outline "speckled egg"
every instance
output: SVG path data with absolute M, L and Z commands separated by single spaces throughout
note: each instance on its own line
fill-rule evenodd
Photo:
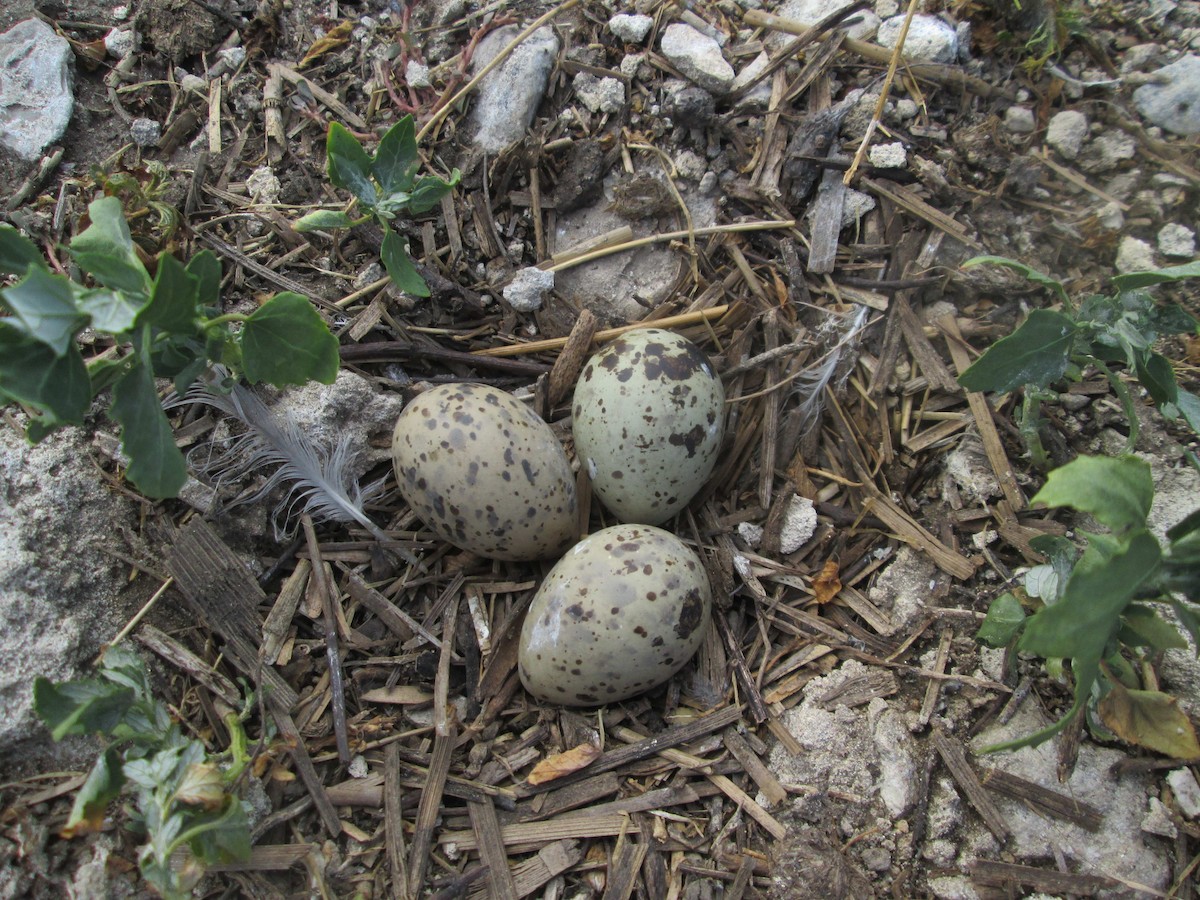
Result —
M 419 518 L 443 539 L 481 556 L 506 560 L 530 560 L 557 556 L 578 537 L 575 479 L 563 449 L 546 422 L 506 392 L 482 384 L 460 383 L 436 386 L 419 395 L 406 406 L 395 425 L 392 452 L 399 490 Z
M 525 618 L 519 645 L 519 675 L 527 691 L 545 701 L 574 706 L 599 705 L 622 700 L 658 686 L 675 674 L 700 647 L 711 616 L 711 588 L 699 557 L 674 535 L 655 527 L 631 524 L 608 527 L 580 541 L 552 568 L 535 595 Z
M 724 420 L 724 390 L 706 356 L 689 340 L 659 328 L 629 332 L 608 344 L 587 362 L 575 387 L 572 427 L 578 456 L 587 469 L 595 494 L 621 521 L 660 524 L 685 507 L 704 484 L 714 468 L 722 441 Z

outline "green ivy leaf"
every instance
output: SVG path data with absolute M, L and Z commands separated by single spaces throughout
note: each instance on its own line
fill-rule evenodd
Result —
M 292 226 L 295 231 L 302 233 L 340 228 L 346 228 L 352 226 L 356 221 L 343 211 L 339 210 L 322 210 L 313 211 L 297 220 Z
M 242 371 L 251 383 L 265 381 L 277 386 L 300 384 L 313 380 L 328 384 L 336 379 L 340 362 L 337 340 L 307 299 L 295 293 L 286 292 L 277 295 L 261 307 L 246 320 L 241 336 Z
M 1009 591 L 995 598 L 990 605 L 986 616 L 976 636 L 982 642 L 991 648 L 1004 648 L 1020 633 L 1026 619 L 1026 615 L 1018 599 Z
M 412 190 L 407 204 L 410 212 L 415 215 L 419 215 L 438 205 L 443 197 L 450 193 L 461 178 L 461 174 L 458 169 L 454 169 L 448 181 L 435 176 L 422 176 L 416 183 Z
M 1151 506 L 1154 490 L 1149 465 L 1137 457 L 1125 456 L 1115 458 L 1082 456 L 1050 473 L 1044 487 L 1036 494 L 1030 503 L 1056 507 L 1068 506 L 1091 515 L 1114 531 L 1143 528 Z
M 1191 534 L 1196 532 L 1200 532 L 1200 508 L 1198 508 L 1167 530 L 1166 535 L 1170 541 L 1179 541 Z
M 1196 433 L 1200 434 L 1200 397 L 1183 389 L 1178 389 L 1174 403 L 1180 415 Z
M 222 276 L 221 263 L 210 250 L 201 250 L 190 258 L 185 268 L 188 274 L 197 279 L 197 291 L 196 302 L 202 308 L 218 308 L 220 304 L 220 287 Z
M 236 796 L 226 795 L 223 808 L 213 813 L 189 815 L 186 827 L 181 835 L 197 859 L 206 864 L 226 863 L 248 859 L 251 851 L 249 823 L 242 805 Z
M 1156 335 L 1195 334 L 1200 332 L 1200 322 L 1177 303 L 1168 303 L 1161 306 L 1157 306 L 1150 312 L 1148 317 L 1150 326 Z
M 1068 580 L 1061 599 L 1030 617 L 1018 644 L 1018 649 L 1047 657 L 1071 658 L 1074 662 L 1097 663 L 1102 657 L 1105 646 L 1119 625 L 1119 618 L 1141 586 L 1153 577 L 1161 559 L 1161 549 L 1156 538 L 1144 529 L 1131 533 L 1125 541 L 1104 540 L 1102 536 L 1094 535 Z
M 1176 600 L 1172 602 L 1172 606 L 1178 618 L 1192 640 L 1193 645 L 1197 647 L 1197 655 L 1200 656 L 1200 608 L 1191 603 Z
M 79 735 L 100 733 L 109 734 L 118 726 L 135 699 L 133 691 L 125 687 L 97 679 L 87 679 L 56 684 L 38 676 L 33 683 L 33 709 L 50 730 L 53 738 L 57 741 L 68 735 Z
M 394 231 L 388 229 L 385 233 L 381 250 L 381 260 L 392 282 L 401 290 L 417 296 L 428 297 L 430 293 L 428 286 L 415 268 L 405 249 L 402 241 Z
M 1116 276 L 1112 279 L 1114 286 L 1120 291 L 1128 291 L 1159 284 L 1175 282 L 1189 278 L 1200 277 L 1200 259 L 1189 263 L 1160 269 L 1129 273 Z
M 120 291 L 111 290 L 106 287 L 79 291 L 77 300 L 79 307 L 91 317 L 93 328 L 117 336 L 132 329 L 138 314 L 145 307 L 146 299 L 132 296 Z
M 98 832 L 103 828 L 105 815 L 108 806 L 120 793 L 125 783 L 121 755 L 116 748 L 110 746 L 98 758 L 84 783 L 76 795 L 71 813 L 64 828 L 60 832 L 60 837 L 69 838 Z
M 412 185 L 414 175 L 420 163 L 415 135 L 415 125 L 411 115 L 407 115 L 402 118 L 385 133 L 378 146 L 372 166 L 372 172 L 380 185 L 384 196 L 401 191 L 408 191 Z
M 1063 304 L 1070 307 L 1070 302 L 1064 286 L 1062 282 L 1035 269 L 1017 260 L 1005 257 L 982 255 L 968 260 L 962 264 L 962 268 L 969 268 L 981 265 L 997 265 L 1018 272 L 1030 281 L 1050 289 Z
M 365 207 L 372 208 L 376 205 L 378 198 L 376 189 L 370 178 L 371 160 L 357 139 L 345 128 L 337 122 L 331 122 L 327 135 L 327 170 L 330 180 L 334 185 L 350 191 Z
M 188 333 L 195 331 L 198 314 L 197 303 L 200 282 L 198 277 L 188 272 L 174 256 L 164 253 L 159 256 L 157 273 L 151 289 L 150 301 L 139 318 L 139 324 L 148 324 L 170 332 Z
M 62 357 L 73 344 L 75 335 L 87 324 L 88 318 L 76 305 L 72 283 L 64 277 L 55 275 L 40 267 L 32 267 L 18 283 L 0 291 L 0 299 L 13 316 L 14 321 L 26 334 L 48 346 L 58 356 Z
M 72 240 L 69 249 L 70 253 L 83 270 L 92 274 L 100 284 L 113 289 L 123 291 L 137 298 L 149 297 L 150 277 L 136 254 L 120 201 L 114 197 L 100 197 L 88 206 L 91 225 Z
M 1036 746 L 1050 739 L 1063 730 L 1086 706 L 1090 697 L 1092 687 L 1100 672 L 1098 660 L 1073 659 L 1071 669 L 1075 683 L 1073 704 L 1059 720 L 1031 734 L 1003 743 L 986 747 L 983 752 L 988 753 L 1017 750 L 1029 746 Z
M 45 269 L 45 263 L 40 252 L 35 244 L 13 226 L 6 224 L 0 224 L 0 273 L 24 276 L 31 266 Z
M 148 358 L 142 358 L 117 382 L 113 390 L 112 416 L 122 427 L 122 448 L 130 459 L 126 475 L 143 493 L 152 498 L 175 497 L 185 482 L 187 475 L 184 458 L 174 442 L 174 435 L 158 397 Z
M 47 345 L 28 336 L 6 320 L 0 319 L 0 393 L 9 398 L 31 405 L 45 414 L 48 419 L 36 433 L 42 436 L 51 428 L 66 423 L 81 424 L 92 397 L 87 370 L 78 347 L 72 344 L 64 355 L 59 356 Z M 35 433 L 31 422 L 31 440 Z
M 1170 361 L 1158 353 L 1150 351 L 1138 358 L 1136 368 L 1138 379 L 1149 393 L 1154 402 L 1160 405 L 1175 403 L 1178 395 L 1178 388 Z
M 1141 603 L 1132 603 L 1123 614 L 1119 637 L 1123 643 L 1130 647 L 1139 646 L 1150 648 L 1155 653 L 1168 649 L 1186 649 L 1188 645 L 1176 626 L 1163 619 L 1155 608 Z
M 959 377 L 959 383 L 969 391 L 1009 392 L 1027 383 L 1045 387 L 1062 377 L 1068 366 L 1075 324 L 1067 315 L 1049 310 L 1034 310 L 1015 332 L 995 343 Z

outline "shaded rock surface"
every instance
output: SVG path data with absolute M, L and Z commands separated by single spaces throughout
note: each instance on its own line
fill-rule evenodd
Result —
M 73 56 L 69 43 L 41 19 L 26 19 L 0 35 L 0 143 L 25 160 L 35 159 L 45 147 L 58 139 L 66 129 L 73 110 Z
M 471 114 L 475 143 L 487 153 L 496 153 L 524 138 L 545 91 L 548 79 L 560 46 L 558 38 L 552 28 L 542 27 L 518 46 L 508 58 L 481 81 Z M 517 26 L 508 26 L 488 34 L 479 44 L 472 61 L 474 71 L 478 72 L 493 60 L 521 31 Z
M 1190 135 L 1200 133 L 1200 56 L 1190 54 L 1152 73 L 1165 79 L 1164 83 L 1143 84 L 1134 91 L 1133 100 L 1140 114 L 1153 123 L 1177 134 Z

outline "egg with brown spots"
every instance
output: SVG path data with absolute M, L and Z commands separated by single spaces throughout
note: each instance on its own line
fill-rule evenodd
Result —
M 622 521 L 659 525 L 684 508 L 702 487 L 713 471 L 722 442 L 724 422 L 724 390 L 706 356 L 687 339 L 659 328 L 629 332 L 606 345 L 585 364 L 574 391 L 572 428 L 578 457 L 587 470 L 596 496 Z
M 518 671 L 526 690 L 542 700 L 569 706 L 595 706 L 619 701 L 659 686 L 680 670 L 699 648 L 711 619 L 711 588 L 699 557 L 678 538 L 662 529 L 641 525 L 616 525 L 597 532 L 577 543 L 551 570 L 536 593 L 527 612 L 519 642 Z
M 578 537 L 575 479 L 563 449 L 548 425 L 534 412 L 504 391 L 482 384 L 458 383 L 437 386 L 420 394 L 403 409 L 393 432 L 392 455 L 400 493 L 423 523 L 451 544 L 485 557 L 506 560 L 531 560 L 557 556 Z

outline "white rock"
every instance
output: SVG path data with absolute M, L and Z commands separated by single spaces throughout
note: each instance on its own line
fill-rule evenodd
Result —
M 1049 120 L 1045 136 L 1045 142 L 1067 160 L 1077 158 L 1089 133 L 1089 125 L 1087 117 L 1077 110 L 1065 110 L 1057 113 Z
M 651 16 L 639 14 L 618 14 L 609 19 L 608 26 L 610 31 L 618 38 L 627 43 L 641 43 L 646 37 L 655 22 Z
M 1110 231 L 1120 231 L 1124 225 L 1124 214 L 1119 203 L 1115 201 L 1109 201 L 1099 208 L 1096 214 L 1098 223 L 1103 228 Z
M 122 59 L 132 51 L 134 46 L 134 35 L 132 29 L 126 28 L 112 28 L 105 36 L 103 40 L 107 52 L 115 58 Z
M 432 87 L 430 67 L 416 60 L 409 60 L 405 69 L 405 79 L 409 86 L 415 89 L 422 89 Z
M 506 60 L 483 79 L 471 115 L 474 131 L 474 142 L 487 153 L 497 153 L 525 137 L 544 92 L 559 49 L 559 41 L 553 29 L 548 26 L 539 29 L 522 42 Z M 509 26 L 492 31 L 481 41 L 472 58 L 473 70 L 477 72 L 489 63 L 521 32 L 517 26 Z
M 873 145 L 868 152 L 868 157 L 872 166 L 879 168 L 903 168 L 907 162 L 907 152 L 903 142 L 891 142 L 883 144 Z
M 679 177 L 692 181 L 699 182 L 705 173 L 707 166 L 706 161 L 693 150 L 683 150 L 674 157 L 674 163 Z
M 207 95 L 208 89 L 208 81 L 203 77 L 189 73 L 186 73 L 180 80 L 180 86 L 182 90 L 191 93 L 197 93 L 203 95 Z
M 935 16 L 917 13 L 913 18 L 904 43 L 903 56 L 908 59 L 917 59 L 946 64 L 955 62 L 958 56 L 958 35 L 954 28 Z M 896 46 L 905 17 L 899 14 L 881 22 L 875 40 L 882 46 L 891 49 Z
M 1140 114 L 1153 123 L 1177 134 L 1188 135 L 1200 133 L 1200 56 L 1189 54 L 1151 74 L 1165 78 L 1167 82 L 1145 84 L 1134 90 L 1133 101 Z
M 619 69 L 623 75 L 631 79 L 638 77 L 643 63 L 645 62 L 646 57 L 646 53 L 638 53 L 634 54 L 628 54 L 623 57 L 619 65 Z
M 0 143 L 21 158 L 31 160 L 38 158 L 43 148 L 60 138 L 67 126 L 73 110 L 73 55 L 69 43 L 41 19 L 25 19 L 0 35 Z
M 256 169 L 247 177 L 246 188 L 251 197 L 258 203 L 273 204 L 278 202 L 281 188 L 280 180 L 269 166 L 263 166 Z
M 757 548 L 761 543 L 763 535 L 763 527 L 756 524 L 748 522 L 738 523 L 737 530 L 739 536 L 750 548 Z
M 1157 797 L 1150 797 L 1148 811 L 1140 823 L 1141 830 L 1146 833 L 1166 838 L 1173 839 L 1177 836 L 1177 828 L 1166 807 Z
M 518 271 L 502 292 L 504 298 L 515 311 L 522 312 L 532 312 L 542 306 L 544 295 L 554 287 L 555 273 L 534 267 L 527 267 Z
M 884 699 L 876 697 L 870 701 L 867 708 L 872 737 L 879 760 L 877 788 L 881 799 L 893 817 L 901 817 L 915 802 L 918 777 L 916 754 L 911 734 L 902 717 Z
M 359 779 L 367 777 L 370 771 L 369 764 L 366 758 L 360 754 L 356 754 L 352 759 L 347 771 L 352 778 Z
M 868 591 L 869 599 L 878 607 L 889 614 L 894 632 L 910 625 L 925 613 L 936 569 L 933 563 L 926 556 L 906 546 L 901 548 L 893 562 L 886 567 Z
M 143 117 L 139 117 L 132 120 L 129 129 L 130 136 L 136 145 L 143 148 L 157 146 L 161 136 L 161 124 L 155 120 Z
M 877 205 L 874 197 L 869 194 L 853 189 L 847 189 L 845 193 L 841 224 L 843 228 L 855 224 L 867 213 L 874 209 Z
M 664 56 L 688 79 L 699 86 L 715 94 L 726 94 L 731 88 L 735 78 L 735 71 L 724 58 L 719 44 L 711 37 L 686 24 L 674 23 L 664 31 L 660 44 Z
M 799 495 L 793 495 L 785 512 L 783 525 L 780 532 L 780 551 L 785 555 L 795 552 L 810 540 L 815 532 L 818 523 L 817 514 L 812 501 Z
M 1112 131 L 1098 135 L 1078 156 L 1080 168 L 1090 173 L 1105 172 L 1111 170 L 1124 160 L 1132 159 L 1136 154 L 1137 146 L 1135 140 L 1123 132 Z
M 768 66 L 770 62 L 770 56 L 764 51 L 759 54 L 737 74 L 732 87 L 733 92 L 739 91 L 762 73 Z M 771 79 L 764 78 L 739 101 L 740 105 L 764 106 L 769 102 L 771 94 Z
M 1150 270 L 1155 267 L 1153 247 L 1146 241 L 1127 235 L 1122 238 L 1119 244 L 1114 265 L 1118 272 L 1125 273 Z
M 1174 795 L 1181 812 L 1188 818 L 1195 818 L 1200 815 L 1200 786 L 1190 769 L 1183 768 L 1171 771 L 1167 776 L 1166 780 Z
M 854 0 L 786 0 L 776 12 L 780 16 L 807 26 L 811 26 L 837 11 L 851 5 Z M 848 36 L 855 39 L 865 40 L 875 33 L 880 23 L 880 18 L 872 11 L 860 11 L 849 15 L 847 19 L 856 20 L 845 30 Z M 770 35 L 766 42 L 769 49 L 773 50 L 786 44 L 792 37 L 781 33 Z
M 1161 228 L 1157 236 L 1157 244 L 1159 252 L 1168 257 L 1191 259 L 1195 254 L 1195 233 L 1187 227 L 1177 223 L 1169 223 Z
M 619 112 L 625 104 L 625 91 L 623 83 L 618 79 L 611 77 L 599 77 L 587 72 L 579 72 L 573 80 L 573 89 L 580 102 L 593 113 L 613 114 Z
M 1006 109 L 1004 115 L 1004 125 L 1009 132 L 1016 134 L 1028 134 L 1033 132 L 1037 126 L 1033 111 L 1027 107 L 1014 104 Z

